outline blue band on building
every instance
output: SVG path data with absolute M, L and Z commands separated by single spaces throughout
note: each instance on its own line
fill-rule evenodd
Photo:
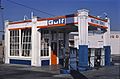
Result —
M 78 59 L 79 63 L 78 61 L 79 67 L 80 70 L 85 69 L 89 68 L 88 67 L 88 45 L 79 45 L 79 49 L 78 54 L 79 55 Z
M 48 60 L 42 60 L 41 63 L 42 67 L 43 66 L 49 65 L 50 61 Z
M 20 64 L 27 65 L 31 65 L 31 60 L 22 60 L 14 59 L 10 59 L 10 63 L 13 64 Z
M 111 50 L 110 46 L 104 46 L 105 52 L 105 64 L 106 66 L 110 66 L 110 62 L 111 54 Z

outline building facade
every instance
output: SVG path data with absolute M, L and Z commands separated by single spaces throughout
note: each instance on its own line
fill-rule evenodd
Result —
M 53 65 L 60 64 L 64 64 L 64 60 L 68 55 L 69 57 L 75 55 L 76 60 L 78 60 L 78 64 L 77 65 L 76 61 L 70 61 L 73 59 L 70 59 L 69 65 L 71 64 L 73 67 L 74 69 L 73 63 L 76 64 L 78 68 L 88 68 L 88 67 L 94 58 L 89 58 L 89 53 L 87 52 L 94 52 L 94 50 L 95 48 L 98 53 L 96 53 L 96 60 L 97 59 L 101 59 L 103 60 L 102 65 L 100 61 L 99 63 L 103 66 L 111 65 L 110 64 L 110 39 L 109 41 L 110 35 L 110 22 L 108 17 L 107 19 L 107 17 L 103 19 L 93 16 L 89 15 L 88 10 L 82 9 L 83 10 L 78 10 L 76 14 L 72 14 L 68 15 L 55 17 L 51 18 L 43 18 L 43 19 L 32 16 L 32 19 L 28 20 L 12 22 L 6 21 L 5 24 L 5 63 L 18 64 L 25 64 L 35 66 Z M 77 53 L 74 53 L 74 48 L 72 49 L 69 48 L 69 33 L 72 32 L 78 32 L 79 41 L 78 44 L 78 49 Z M 97 48 L 101 48 L 100 49 L 96 49 L 95 45 L 96 47 L 96 43 L 93 42 L 97 40 L 91 39 L 89 42 L 89 35 L 93 33 L 96 34 L 103 35 L 102 43 L 101 45 L 101 41 Z M 90 56 L 95 55 L 95 53 L 90 53 Z M 104 55 L 102 59 L 101 55 Z M 90 62 L 87 60 L 91 60 L 91 61 Z M 89 48 L 93 48 L 93 49 L 89 49 Z M 91 67 L 95 67 L 93 66 L 91 66 Z
M 110 42 L 111 46 L 111 54 L 114 55 L 119 55 L 120 57 L 120 31 L 111 31 L 110 39 L 111 43 Z
M 110 39 L 111 53 L 112 55 L 116 55 L 120 56 L 120 31 L 111 31 L 110 34 Z M 89 47 L 92 45 L 93 46 L 95 46 L 91 48 L 96 48 L 101 45 L 102 47 L 103 43 L 103 35 L 101 34 L 93 34 L 95 33 L 91 34 L 89 32 L 89 37 L 88 35 L 89 40 L 94 40 L 92 44 L 90 42 L 89 43 Z M 78 36 L 78 32 L 74 32 L 70 33 L 70 37 L 69 35 L 70 39 L 69 42 L 70 40 L 70 46 L 75 47 L 79 48 L 78 47 L 78 40 L 79 40 Z

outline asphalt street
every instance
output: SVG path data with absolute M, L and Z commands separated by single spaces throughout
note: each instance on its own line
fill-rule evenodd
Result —
M 0 65 L 0 79 L 72 79 L 70 75 L 64 75 L 58 74 L 60 73 L 56 70 L 57 71 L 52 70 L 54 71 L 50 70 L 45 70 L 49 68 L 34 67 L 29 66 L 15 65 L 1 64 Z
M 23 65 L 16 65 L 4 64 L 0 64 L 0 79 L 73 79 L 73 77 L 69 74 L 60 74 L 59 70 L 59 66 L 53 66 L 39 67 L 35 67 Z M 98 70 L 95 69 L 82 72 L 81 73 L 89 79 L 120 79 L 119 72 L 119 65 L 115 66 L 103 67 Z M 80 79 L 82 78 L 77 78 Z
M 81 72 L 82 73 L 87 77 L 90 79 L 120 79 L 120 66 L 118 65 L 116 66 L 111 66 L 99 68 L 98 70 L 95 69 L 87 71 Z

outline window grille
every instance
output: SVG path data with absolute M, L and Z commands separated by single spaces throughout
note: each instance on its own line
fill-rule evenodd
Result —
M 41 56 L 49 56 L 49 31 L 47 30 L 41 30 Z
M 10 56 L 19 56 L 19 30 L 10 30 Z
M 31 29 L 25 29 L 21 30 L 21 36 L 22 34 L 21 39 L 22 52 L 22 56 L 28 57 L 31 56 L 31 52 L 30 54 L 31 50 Z

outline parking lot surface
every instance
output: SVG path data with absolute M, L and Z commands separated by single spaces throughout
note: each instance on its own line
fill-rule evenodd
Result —
M 49 66 L 39 67 L 35 67 L 23 65 L 19 65 L 5 64 L 0 64 L 0 79 L 73 79 L 73 77 L 69 74 L 60 74 L 59 69 L 61 67 L 57 66 Z M 120 79 L 119 72 L 120 68 L 119 70 L 119 65 L 115 66 L 103 67 L 97 70 L 96 69 L 80 72 L 89 79 Z M 82 78 L 77 78 L 80 79 Z

